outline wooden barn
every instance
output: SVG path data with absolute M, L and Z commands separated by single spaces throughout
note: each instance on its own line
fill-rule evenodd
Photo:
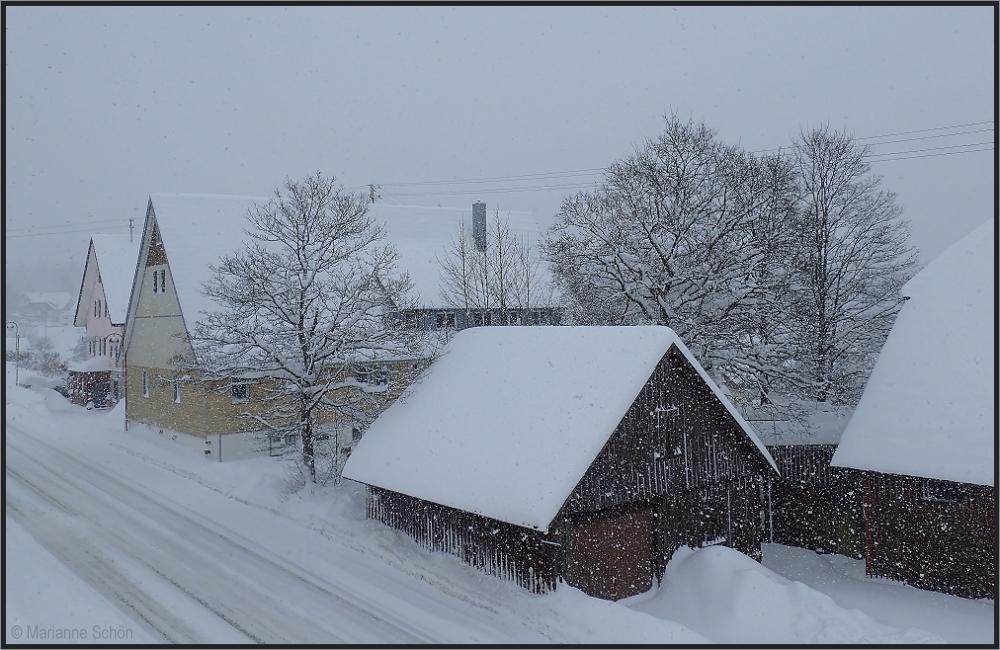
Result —
M 407 533 L 427 548 L 453 553 L 488 573 L 507 577 L 534 591 L 547 591 L 564 581 L 594 596 L 615 600 L 649 590 L 677 547 L 725 544 L 759 560 L 764 524 L 763 501 L 765 478 L 778 475 L 774 462 L 752 429 L 726 399 L 671 329 L 663 327 L 497 327 L 468 329 L 456 334 L 446 353 L 371 426 L 346 465 L 343 476 L 369 485 L 368 516 Z
M 994 225 L 991 219 L 930 262 L 902 290 L 907 297 L 832 461 L 833 465 L 861 470 L 864 507 L 866 573 L 901 581 L 917 587 L 973 598 L 996 598 L 997 530 L 996 526 L 995 385 L 995 292 Z
M 835 553 L 859 559 L 863 557 L 863 525 L 861 475 L 854 469 L 830 466 L 844 427 L 849 420 L 852 409 L 831 407 L 817 402 L 808 421 L 810 432 L 806 434 L 797 432 L 790 421 L 760 419 L 762 413 L 743 410 L 743 414 L 753 426 L 777 465 L 780 475 L 769 482 L 765 499 L 766 521 L 765 541 L 809 549 L 821 553 Z

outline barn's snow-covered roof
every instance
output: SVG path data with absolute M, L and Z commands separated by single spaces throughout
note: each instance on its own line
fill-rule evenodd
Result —
M 391 242 L 400 253 L 399 272 L 408 272 L 412 281 L 419 306 L 425 308 L 442 306 L 440 295 L 440 259 L 444 259 L 453 239 L 457 238 L 461 223 L 471 235 L 473 225 L 472 208 L 431 207 L 396 205 L 377 203 L 371 206 L 370 211 L 376 221 L 385 225 L 387 233 L 387 241 Z M 531 211 L 509 211 L 501 209 L 499 213 L 501 220 L 507 223 L 512 233 L 519 238 L 526 239 L 529 246 L 537 246 L 548 226 Z M 487 223 L 490 228 L 495 221 L 495 213 L 490 211 L 487 215 Z M 547 266 L 542 264 L 540 270 L 542 274 L 548 273 Z
M 462 330 L 452 340 L 443 356 L 394 404 L 373 423 L 346 464 L 344 477 L 521 526 L 545 529 L 604 446 L 665 353 L 676 344 L 771 465 L 773 461 L 749 425 L 729 403 L 672 330 L 665 327 L 485 327 Z
M 139 237 L 135 236 L 131 242 L 129 235 L 105 234 L 94 234 L 91 239 L 95 252 L 109 312 L 112 322 L 116 324 L 125 324 L 128 305 L 137 263 L 139 244 Z
M 256 197 L 190 194 L 151 194 L 150 199 L 185 322 L 189 330 L 202 318 L 202 314 L 220 308 L 211 299 L 203 294 L 203 285 L 212 275 L 210 266 L 218 266 L 222 257 L 242 249 L 249 238 L 244 231 L 250 226 L 247 216 L 249 208 L 256 203 L 267 203 L 268 197 Z
M 995 444 L 995 295 L 994 222 L 989 220 L 941 254 L 904 286 L 903 295 L 909 297 L 898 315 L 855 412 L 845 430 L 832 464 L 859 469 L 994 486 Z

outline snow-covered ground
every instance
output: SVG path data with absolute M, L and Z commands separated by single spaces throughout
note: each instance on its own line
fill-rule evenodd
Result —
M 42 382 L 21 378 L 33 388 L 14 388 L 12 364 L 7 364 L 5 431 L 6 642 L 49 642 L 62 630 L 59 642 L 172 641 L 192 643 L 309 642 L 570 643 L 841 643 L 918 642 L 993 643 L 994 603 L 965 600 L 864 577 L 861 562 L 770 544 L 764 548 L 764 567 L 727 548 L 683 549 L 672 559 L 660 589 L 616 603 L 594 599 L 564 585 L 552 594 L 533 595 L 506 581 L 484 575 L 447 554 L 426 552 L 399 533 L 364 518 L 364 488 L 354 483 L 292 491 L 286 466 L 270 458 L 215 464 L 198 456 L 183 438 L 138 426 L 125 433 L 121 405 L 113 411 L 88 411 L 71 405 Z M 72 629 L 87 629 L 88 638 L 66 638 Z

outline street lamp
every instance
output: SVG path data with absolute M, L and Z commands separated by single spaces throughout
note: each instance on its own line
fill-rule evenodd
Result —
M 18 383 L 19 379 L 19 343 L 18 324 L 13 321 L 7 321 L 4 327 L 8 330 L 13 329 L 15 334 L 15 387 Z

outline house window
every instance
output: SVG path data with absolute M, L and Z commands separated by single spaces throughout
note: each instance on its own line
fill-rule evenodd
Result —
M 158 283 L 158 272 L 154 270 L 153 273 L 153 290 L 154 294 L 159 292 Z
M 149 378 L 148 371 L 143 371 L 142 376 L 142 391 L 143 397 L 148 398 L 150 397 L 150 391 Z
M 174 400 L 175 403 L 181 403 L 181 384 L 180 380 L 175 378 L 173 382 Z
M 930 479 L 926 479 L 923 483 L 922 499 L 926 501 L 930 501 L 946 503 L 960 503 L 962 500 L 962 491 L 959 485 L 951 482 Z
M 455 314 L 442 312 L 436 315 L 436 325 L 438 329 L 455 328 Z
M 389 371 L 387 366 L 382 366 L 376 370 L 374 374 L 375 384 L 378 385 L 387 385 L 388 383 Z
M 105 317 L 109 317 L 109 312 L 106 302 L 104 305 L 104 315 Z
M 357 366 L 354 370 L 354 376 L 356 381 L 361 384 L 368 384 L 371 379 L 371 369 L 367 366 Z
M 165 270 L 160 270 L 160 283 L 161 293 L 166 293 L 166 289 Z
M 235 404 L 242 403 L 250 403 L 250 380 L 233 378 L 231 380 L 231 403 Z
M 100 340 L 101 350 L 101 356 L 106 356 L 107 352 L 107 339 L 103 338 Z

